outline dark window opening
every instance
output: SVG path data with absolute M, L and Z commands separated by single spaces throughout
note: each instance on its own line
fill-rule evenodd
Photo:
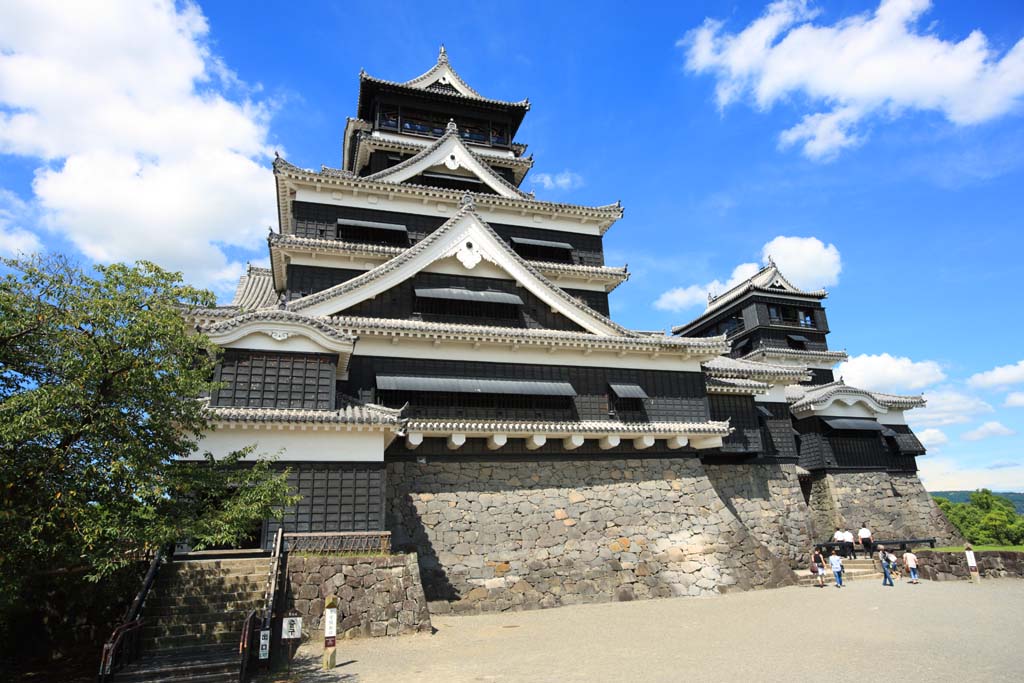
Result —
M 483 193 L 496 194 L 494 190 L 480 179 L 473 176 L 465 176 L 432 172 L 425 172 L 412 178 L 409 182 L 413 184 L 456 190 L 460 190 Z
M 512 237 L 510 240 L 515 252 L 525 259 L 531 260 L 564 263 L 574 263 L 573 256 L 574 249 L 572 244 L 565 242 L 542 240 L 517 237 Z
M 416 289 L 415 312 L 423 320 L 429 322 L 449 322 L 479 325 L 485 323 L 519 327 L 524 325 L 521 314 L 522 301 L 516 296 L 502 292 L 463 290 L 468 296 L 464 297 L 424 295 L 424 292 L 437 292 L 442 290 Z M 454 294 L 458 293 L 459 288 L 446 288 Z M 473 294 L 482 295 L 472 299 Z
M 514 420 L 577 421 L 578 417 L 572 396 L 548 396 L 444 392 L 378 391 L 377 400 L 387 406 L 396 408 L 409 403 L 406 413 L 409 417 L 422 419 L 443 418 L 456 418 L 486 420 L 505 419 Z
M 453 117 L 448 114 L 390 104 L 378 105 L 377 129 L 397 131 L 405 134 L 438 138 L 446 133 L 448 122 L 454 119 L 461 138 L 473 144 L 501 147 L 508 147 L 511 142 L 508 122 L 503 120 L 492 120 L 458 116 Z
M 409 237 L 405 226 L 401 225 L 368 221 L 360 221 L 338 218 L 337 223 L 336 239 L 353 242 L 405 247 L 409 246 Z
M 808 309 L 801 309 L 793 306 L 769 305 L 768 310 L 770 323 L 778 325 L 796 326 L 804 328 L 813 329 L 817 328 L 812 314 Z

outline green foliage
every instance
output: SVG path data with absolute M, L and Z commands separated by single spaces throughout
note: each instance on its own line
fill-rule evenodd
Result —
M 244 453 L 192 463 L 177 462 L 194 453 L 200 433 L 208 427 L 199 397 L 210 390 L 216 348 L 205 336 L 188 331 L 182 311 L 215 304 L 211 293 L 181 284 L 180 274 L 167 272 L 150 263 L 103 266 L 90 275 L 59 256 L 3 261 L 9 271 L 0 282 L 0 603 L 18 600 L 25 575 L 46 570 L 81 570 L 94 579 L 111 574 L 141 552 L 169 542 L 191 538 L 197 547 L 237 542 L 248 534 L 254 521 L 273 515 L 275 508 L 290 502 L 284 474 L 274 471 L 267 460 L 238 464 Z
M 967 503 L 970 499 L 970 495 L 975 491 L 959 490 L 953 491 L 933 491 L 932 495 L 937 498 L 944 498 L 956 503 Z M 1018 492 L 1006 492 L 994 491 L 995 495 L 1005 498 L 1014 503 L 1015 509 L 1018 514 L 1024 514 L 1024 493 Z
M 1013 502 L 986 489 L 985 488 L 970 494 L 968 503 L 955 503 L 940 497 L 936 497 L 937 504 L 950 521 L 970 543 L 980 545 L 1010 546 L 1024 544 L 1024 516 L 1017 514 Z

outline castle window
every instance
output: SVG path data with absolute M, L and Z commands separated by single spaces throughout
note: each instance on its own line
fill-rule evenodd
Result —
M 405 225 L 341 218 L 337 220 L 337 239 L 352 242 L 398 246 L 408 246 L 409 240 L 407 230 Z
M 566 242 L 542 240 L 518 237 L 512 237 L 510 240 L 515 251 L 524 258 L 532 260 L 567 263 L 573 263 L 573 245 Z
M 422 315 L 424 320 L 463 322 L 467 324 L 480 324 L 481 320 L 498 322 L 507 325 L 517 325 L 520 321 L 520 308 L 525 303 L 518 295 L 501 291 L 489 290 L 478 291 L 459 287 L 444 287 L 440 288 L 415 288 L 416 304 L 416 311 Z

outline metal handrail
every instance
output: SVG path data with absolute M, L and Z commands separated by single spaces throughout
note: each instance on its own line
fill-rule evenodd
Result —
M 127 611 L 120 625 L 115 628 L 108 640 L 104 643 L 98 676 L 99 683 L 105 683 L 120 668 L 126 663 L 131 661 L 138 655 L 139 637 L 143 623 L 141 613 L 160 567 L 165 559 L 165 549 L 160 547 L 155 555 L 144 578 L 142 586 Z
M 277 601 L 277 594 L 279 590 L 279 578 L 281 566 L 284 532 L 282 527 L 276 531 L 264 599 L 264 610 L 253 610 L 248 613 L 242 631 L 239 647 L 240 660 L 239 677 L 240 683 L 247 683 L 253 655 L 253 639 L 257 629 L 268 630 L 272 629 L 273 616 Z

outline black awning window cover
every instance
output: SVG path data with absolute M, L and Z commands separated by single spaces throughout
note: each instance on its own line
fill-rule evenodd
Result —
M 542 240 L 516 237 L 512 237 L 510 241 L 514 244 L 518 244 L 534 246 L 554 249 L 569 250 L 573 250 L 572 244 L 564 242 Z
M 612 391 L 618 398 L 644 399 L 649 397 L 643 388 L 636 384 L 609 384 Z
M 443 299 L 447 300 L 470 301 L 482 303 L 490 303 L 510 305 L 523 305 L 523 301 L 518 295 L 492 290 L 478 291 L 455 287 L 447 288 L 415 288 L 415 295 L 420 298 Z
M 378 389 L 386 391 L 409 391 L 422 392 L 521 395 L 575 397 L 577 392 L 569 382 L 529 381 L 494 379 L 378 375 L 376 379 Z
M 807 343 L 811 340 L 802 335 L 791 334 L 786 337 L 792 341 L 804 343 Z
M 407 232 L 407 229 L 405 225 L 372 221 L 367 221 L 341 218 L 337 218 L 337 226 L 345 226 L 394 231 Z
M 882 425 L 881 428 L 882 435 L 888 438 L 894 438 L 898 435 L 895 431 L 888 427 Z
M 773 415 L 771 411 L 767 408 L 763 406 L 757 406 L 758 412 L 763 416 L 768 419 L 772 419 Z
M 841 430 L 876 431 L 882 431 L 882 425 L 873 420 L 868 419 L 846 418 L 823 418 L 824 422 L 832 429 Z

